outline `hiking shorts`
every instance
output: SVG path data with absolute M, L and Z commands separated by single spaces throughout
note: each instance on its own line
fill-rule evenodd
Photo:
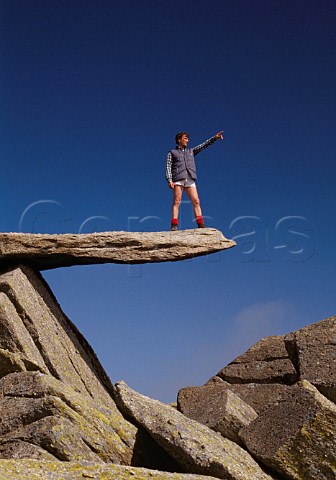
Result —
M 174 182 L 174 185 L 179 185 L 185 187 L 183 188 L 196 187 L 196 184 L 194 180 L 190 179 L 186 179 L 182 180 Z

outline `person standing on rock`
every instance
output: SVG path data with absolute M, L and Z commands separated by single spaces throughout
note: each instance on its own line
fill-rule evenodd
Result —
M 222 130 L 214 136 L 197 146 L 192 148 L 187 148 L 189 140 L 189 134 L 186 132 L 178 132 L 175 138 L 176 142 L 176 147 L 168 152 L 166 160 L 166 178 L 169 188 L 173 190 L 173 200 L 171 226 L 172 231 L 178 230 L 178 217 L 179 207 L 181 202 L 183 190 L 185 190 L 192 203 L 195 216 L 198 228 L 205 228 L 198 194 L 195 181 L 197 178 L 195 160 L 195 156 L 203 150 L 214 143 L 216 140 L 223 139 Z

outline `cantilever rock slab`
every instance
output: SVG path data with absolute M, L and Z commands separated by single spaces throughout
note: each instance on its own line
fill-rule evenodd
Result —
M 0 233 L 0 267 L 6 267 L 17 264 L 25 264 L 36 269 L 41 270 L 77 265 L 112 263 L 136 264 L 183 260 L 194 257 L 214 253 L 237 245 L 233 240 L 226 239 L 220 231 L 213 228 L 185 230 L 175 232 L 128 232 L 122 231 L 85 234 L 39 234 L 17 233 Z

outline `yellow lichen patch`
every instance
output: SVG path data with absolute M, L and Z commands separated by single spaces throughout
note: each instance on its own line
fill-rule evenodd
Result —
M 85 462 L 55 462 L 32 460 L 0 460 L 0 476 L 1 480 L 34 480 L 72 480 L 94 479 L 97 480 L 173 480 L 215 480 L 213 477 L 198 475 L 162 472 L 143 468 L 129 467 L 112 464 L 100 464 Z

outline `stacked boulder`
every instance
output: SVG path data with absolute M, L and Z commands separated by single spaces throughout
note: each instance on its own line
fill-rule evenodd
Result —
M 285 336 L 265 337 L 215 375 L 204 386 L 182 388 L 178 395 L 178 408 L 182 413 L 233 440 L 245 448 L 262 464 L 268 467 L 283 478 L 306 480 L 311 479 L 331 480 L 336 478 L 336 361 L 336 317 L 331 317 Z
M 134 262 L 151 261 L 149 236 L 125 239 L 125 233 L 114 238 L 113 234 L 86 236 L 81 258 L 71 258 L 74 254 L 69 247 L 70 238 L 35 238 L 3 236 L 0 246 L 0 441 L 0 478 L 4 480 L 42 479 L 55 480 L 90 478 L 100 479 L 183 480 L 219 479 L 240 480 L 295 479 L 300 480 L 330 480 L 336 478 L 336 316 L 284 336 L 265 338 L 224 368 L 203 386 L 183 388 L 178 394 L 177 408 L 146 397 L 134 391 L 123 382 L 113 385 L 87 341 L 62 311 L 56 299 L 38 269 L 90 262 L 88 242 L 92 244 L 93 262 L 117 261 Z M 184 258 L 190 257 L 187 246 L 200 241 L 200 233 L 172 235 L 161 231 L 162 249 L 160 253 L 153 247 L 153 262 L 170 260 L 172 250 L 182 242 L 185 246 Z M 202 251 L 196 250 L 197 255 L 209 253 L 234 246 L 216 231 L 204 229 Z M 218 240 L 215 249 L 210 239 L 214 234 Z M 80 256 L 81 239 L 76 237 L 78 252 Z

